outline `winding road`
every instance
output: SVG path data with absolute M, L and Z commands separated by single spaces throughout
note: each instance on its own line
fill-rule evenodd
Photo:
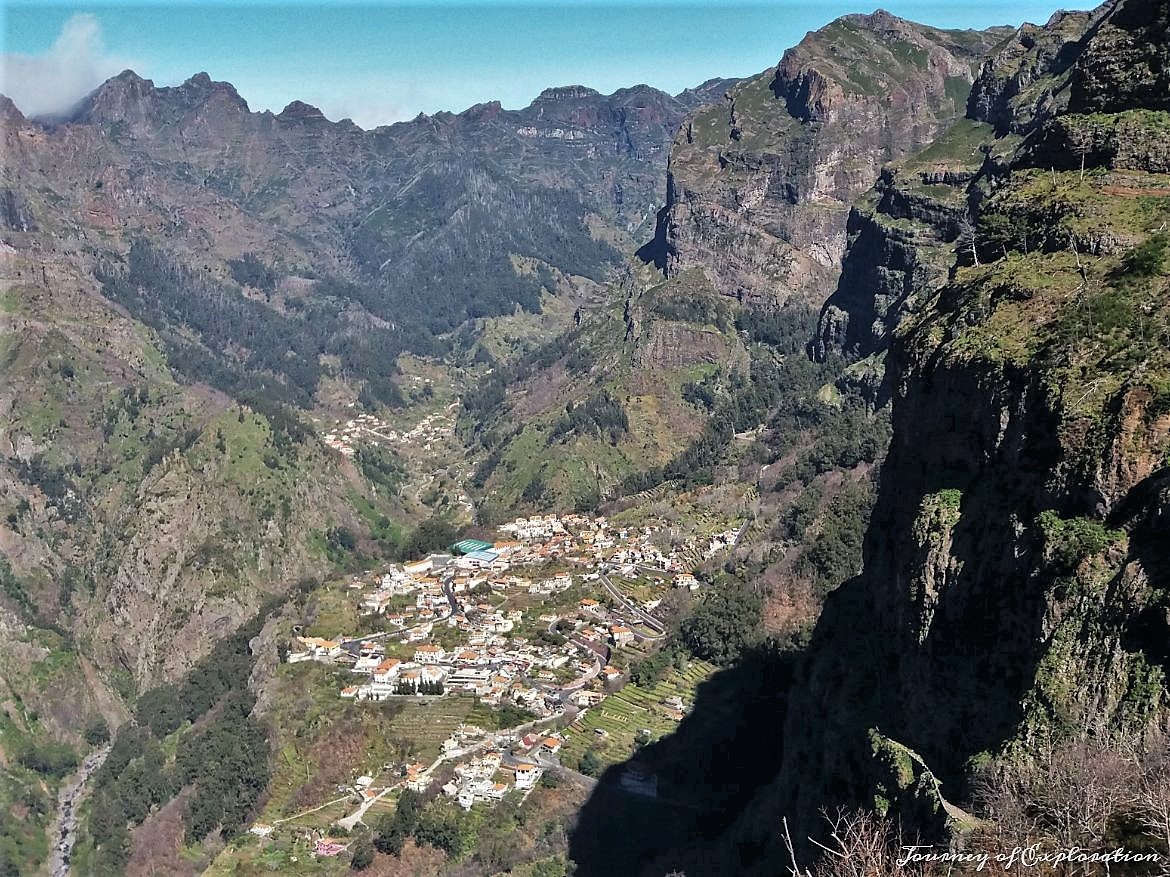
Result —
M 656 635 L 652 636 L 643 634 L 636 630 L 632 631 L 636 638 L 646 640 L 657 640 L 664 636 L 665 627 L 662 622 L 637 607 L 609 578 L 607 574 L 601 573 L 599 579 L 609 594 L 621 603 L 633 616 L 652 629 L 656 631 Z

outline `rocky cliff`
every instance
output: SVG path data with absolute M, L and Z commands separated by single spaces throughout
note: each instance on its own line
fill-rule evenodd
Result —
M 975 231 L 971 212 L 988 192 L 993 180 L 1021 141 L 1068 106 L 1073 63 L 1082 50 L 1081 40 L 1100 13 L 1059 13 L 1043 26 L 1025 24 L 991 51 L 972 87 L 965 117 L 940 134 L 925 150 L 884 167 L 878 184 L 852 206 L 848 222 L 849 243 L 834 293 L 824 305 L 813 355 L 821 359 L 835 351 L 872 362 L 854 370 L 882 400 L 888 398 L 888 387 L 881 387 L 883 368 L 879 360 L 899 322 L 947 281 L 956 248 L 971 245 Z
M 1002 28 L 983 32 L 942 31 L 901 20 L 881 10 L 871 15 L 849 15 L 808 36 L 785 54 L 777 68 L 733 87 L 722 103 L 695 113 L 679 131 L 671 155 L 666 206 L 659 216 L 654 245 L 647 250 L 669 274 L 701 265 L 722 293 L 750 303 L 781 303 L 793 295 L 819 303 L 839 271 L 847 237 L 846 220 L 851 202 L 873 185 L 882 166 L 929 143 L 963 113 L 970 85 L 984 56 L 1005 34 Z
M 916 174 L 939 158 L 937 145 L 891 171 L 854 221 L 857 237 L 845 261 L 859 277 L 881 278 L 889 265 L 897 279 L 878 291 L 910 287 L 918 302 L 879 333 L 857 332 L 888 357 L 894 432 L 866 542 L 864 572 L 829 597 L 792 691 L 785 724 L 783 766 L 776 782 L 741 819 L 737 839 L 773 849 L 766 874 L 782 854 L 765 835 L 786 812 L 798 837 L 815 829 L 822 806 L 860 805 L 900 816 L 930 839 L 971 827 L 957 804 L 967 806 L 973 767 L 999 758 L 1025 759 L 1040 746 L 1074 735 L 1140 731 L 1166 717 L 1169 557 L 1159 533 L 1170 511 L 1170 420 L 1167 398 L 1170 267 L 1170 180 L 1158 157 L 1170 130 L 1155 72 L 1120 78 L 1113 57 L 1140 56 L 1167 41 L 1165 2 L 1131 0 L 1076 19 L 1093 23 L 1074 44 L 1036 60 L 1034 82 L 1078 83 L 1068 103 L 1047 101 L 1025 126 L 970 120 L 986 147 L 972 152 L 966 196 L 917 201 L 899 187 L 915 171 L 914 185 L 964 186 L 961 180 L 926 182 Z M 991 94 L 990 81 L 1012 81 L 996 64 L 1068 39 L 1069 16 L 1057 16 L 1052 35 L 1028 29 L 989 61 L 975 94 Z M 1069 131 L 1108 131 L 1136 125 L 1139 149 L 1078 149 Z M 1110 104 L 1088 116 L 1079 97 L 1108 91 Z M 928 285 L 915 285 L 915 265 L 933 264 Z M 943 232 L 966 213 L 970 229 Z M 972 98 L 973 116 L 991 104 Z M 1029 115 L 1037 105 L 1032 94 L 1022 99 Z M 867 313 L 891 312 L 880 299 Z

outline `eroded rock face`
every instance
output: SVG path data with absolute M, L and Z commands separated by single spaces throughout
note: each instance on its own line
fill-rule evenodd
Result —
M 819 302 L 834 282 L 847 241 L 847 220 L 850 204 L 876 181 L 882 166 L 927 144 L 964 111 L 969 87 L 985 53 L 1006 34 L 1000 29 L 987 32 L 944 32 L 909 23 L 881 11 L 872 15 L 847 16 L 812 34 L 786 53 L 776 69 L 734 87 L 722 104 L 698 112 L 685 123 L 672 150 L 666 207 L 660 214 L 653 256 L 669 274 L 702 265 L 722 293 L 752 304 L 774 304 L 795 296 Z
M 1163 385 L 1170 361 L 1150 326 L 1167 326 L 1166 275 L 1134 267 L 1133 254 L 1161 249 L 1160 220 L 1117 209 L 1125 197 L 1167 198 L 1170 174 L 1144 158 L 1142 166 L 1102 149 L 1059 165 L 1036 167 L 1035 146 L 1054 132 L 1092 123 L 1100 131 L 1125 130 L 1138 119 L 1151 131 L 1161 111 L 1145 106 L 1152 71 L 1128 85 L 1132 101 L 1086 115 L 1021 94 L 1002 106 L 1020 108 L 1021 118 L 998 118 L 975 100 L 979 112 L 917 157 L 896 164 L 854 212 L 842 283 L 822 314 L 820 342 L 885 356 L 893 408 L 893 435 L 866 541 L 864 572 L 829 596 L 787 707 L 783 770 L 740 820 L 737 842 L 763 841 L 760 828 L 788 815 L 794 837 L 816 829 L 816 811 L 828 801 L 886 809 L 904 797 L 909 819 L 924 836 L 943 840 L 957 812 L 941 798 L 964 795 L 970 759 L 983 753 L 1027 755 L 1032 747 L 1072 731 L 1137 730 L 1165 719 L 1170 558 L 1161 529 L 1170 515 L 1170 411 Z M 1162 8 L 1139 1 L 1098 11 L 1076 54 L 1033 69 L 1033 85 L 1096 77 L 1121 32 L 1164 35 Z M 1079 326 L 1073 290 L 1082 281 L 1135 314 L 1115 336 Z M 1010 211 L 1040 227 L 1063 228 L 1061 238 L 1008 231 L 1001 240 L 991 236 Z M 1099 273 L 1079 272 L 1076 259 L 1090 241 L 1104 239 Z M 918 794 L 918 763 L 940 782 L 935 800 Z M 971 247 L 949 238 L 962 215 L 977 229 Z M 1036 34 L 1034 45 L 1067 45 L 1069 33 Z M 968 151 L 975 174 L 962 166 L 948 179 L 930 168 L 961 165 Z M 1123 181 L 1137 179 L 1154 195 L 1126 194 Z M 985 80 L 1012 78 L 985 69 Z M 914 278 L 927 261 L 938 269 Z
M 1163 0 L 1130 1 L 1107 16 L 1089 43 L 1072 80 L 1070 107 L 1074 112 L 1118 112 L 1130 109 L 1170 110 L 1170 4 Z

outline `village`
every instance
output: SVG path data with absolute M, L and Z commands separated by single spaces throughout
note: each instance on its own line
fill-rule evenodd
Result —
M 297 636 L 287 662 L 316 661 L 347 667 L 357 678 L 339 691 L 341 697 L 380 701 L 393 696 L 441 696 L 449 692 L 471 694 L 495 706 L 508 700 L 541 716 L 550 715 L 566 702 L 588 705 L 588 694 L 573 697 L 591 680 L 615 681 L 619 673 L 605 662 L 611 648 L 661 637 L 664 625 L 655 614 L 662 597 L 636 601 L 615 585 L 609 575 L 644 576 L 665 591 L 670 587 L 696 590 L 700 582 L 680 565 L 694 553 L 691 545 L 664 554 L 651 540 L 655 528 L 613 529 L 604 517 L 548 515 L 517 519 L 498 528 L 503 538 L 494 542 L 466 538 L 452 545 L 449 553 L 437 553 L 366 576 L 354 576 L 347 585 L 363 616 L 374 617 L 383 629 L 366 635 L 338 635 L 333 638 Z M 510 601 L 540 608 L 577 585 L 587 586 L 596 594 L 550 611 L 508 607 Z M 734 543 L 734 530 L 709 538 L 704 554 Z M 526 573 L 552 564 L 564 568 L 539 579 Z
M 702 585 L 692 572 L 694 563 L 735 543 L 737 533 L 732 529 L 663 550 L 654 538 L 658 528 L 614 526 L 605 517 L 576 514 L 550 514 L 518 518 L 497 528 L 496 540 L 460 539 L 443 552 L 349 578 L 341 585 L 365 633 L 337 633 L 328 637 L 295 634 L 286 658 L 288 663 L 317 662 L 345 674 L 336 695 L 343 700 L 378 702 L 400 699 L 416 702 L 462 696 L 524 718 L 520 724 L 493 732 L 471 723 L 458 723 L 431 764 L 414 761 L 385 766 L 391 779 L 379 788 L 373 776 L 359 776 L 348 790 L 359 804 L 340 824 L 351 829 L 376 802 L 403 787 L 423 792 L 435 786 L 465 809 L 499 801 L 512 790 L 527 796 L 547 769 L 561 769 L 557 756 L 570 735 L 555 729 L 609 698 L 626 680 L 610 660 L 615 651 L 631 646 L 651 650 L 664 633 L 663 596 L 674 590 L 696 591 Z M 674 722 L 682 720 L 688 705 L 676 697 L 658 706 Z M 325 846 L 317 854 L 330 855 L 333 848 Z
M 452 403 L 442 410 L 429 414 L 409 429 L 398 431 L 392 425 L 370 413 L 362 413 L 323 431 L 321 437 L 325 445 L 345 457 L 353 457 L 356 453 L 356 445 L 366 440 L 376 446 L 401 444 L 421 446 L 425 450 L 431 450 L 434 443 L 452 437 L 454 426 L 454 411 L 458 403 Z

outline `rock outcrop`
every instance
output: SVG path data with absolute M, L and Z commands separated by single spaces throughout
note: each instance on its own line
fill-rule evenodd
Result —
M 750 806 L 733 834 L 741 849 L 770 845 L 777 863 L 783 854 L 763 833 L 787 813 L 796 838 L 817 831 L 819 808 L 857 804 L 900 815 L 925 839 L 939 840 L 960 830 L 951 801 L 967 797 L 972 764 L 1008 754 L 1020 758 L 1065 735 L 1140 731 L 1165 719 L 1168 710 L 1170 561 L 1160 530 L 1170 515 L 1170 403 L 1164 386 L 1170 369 L 1166 222 L 1170 219 L 1170 176 L 1159 166 L 1116 161 L 1093 151 L 1060 167 L 1035 167 L 1032 146 L 1078 116 L 1057 107 L 1030 119 L 1031 138 L 993 137 L 990 122 L 970 120 L 977 176 L 954 196 L 939 191 L 938 205 L 957 204 L 958 214 L 926 208 L 895 191 L 958 142 L 956 132 L 890 172 L 851 221 L 854 236 L 836 302 L 853 301 L 848 328 L 827 308 L 821 337 L 849 338 L 887 358 L 894 430 L 866 543 L 864 572 L 829 597 L 790 696 L 783 740 L 784 762 L 776 783 Z M 1120 29 L 1166 45 L 1166 4 L 1132 0 L 1102 10 L 1058 75 L 1087 83 L 1117 72 L 1100 60 L 1115 50 Z M 1094 116 L 1104 131 L 1128 124 L 1138 110 L 1150 124 L 1167 118 L 1148 104 L 1150 74 L 1128 82 L 1130 99 Z M 898 306 L 860 303 L 866 281 L 891 298 L 908 285 L 915 291 Z M 939 247 L 955 214 L 972 224 L 957 246 Z M 938 266 L 926 283 L 911 280 L 927 260 Z M 922 785 L 911 752 L 939 783 Z M 1111 241 L 1087 259 L 1093 241 Z M 1025 114 L 1037 104 L 1022 96 Z
M 1004 35 L 1003 28 L 984 32 L 941 31 L 908 22 L 881 11 L 873 14 L 847 16 L 812 34 L 786 53 L 776 69 L 734 87 L 721 104 L 699 111 L 684 124 L 672 149 L 666 206 L 659 216 L 654 244 L 645 250 L 668 274 L 703 266 L 721 293 L 752 304 L 777 304 L 794 296 L 819 304 L 839 271 L 847 240 L 847 218 L 851 202 L 874 184 L 883 165 L 923 147 L 963 114 L 970 85 L 984 56 Z

